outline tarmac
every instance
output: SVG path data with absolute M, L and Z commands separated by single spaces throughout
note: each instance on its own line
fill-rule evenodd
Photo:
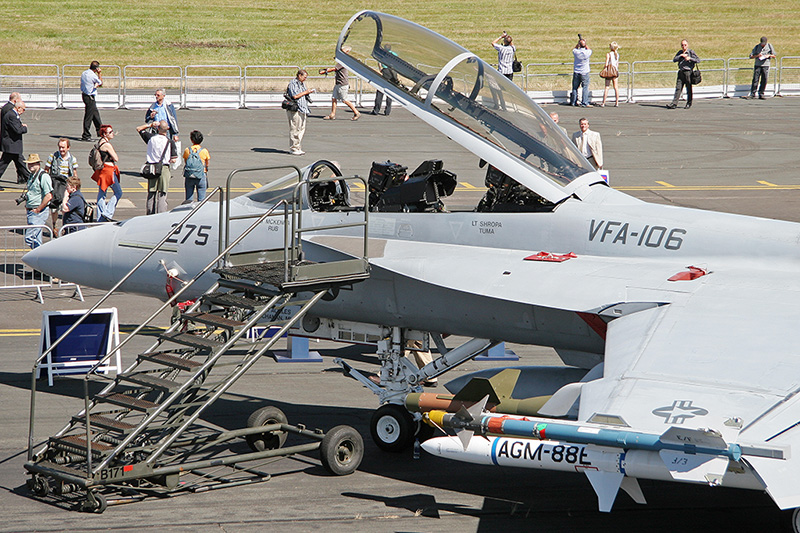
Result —
M 276 405 L 286 412 L 290 422 L 327 430 L 338 424 L 352 424 L 365 438 L 365 459 L 357 472 L 344 478 L 327 475 L 314 452 L 273 463 L 263 468 L 274 476 L 266 483 L 110 507 L 103 515 L 80 513 L 34 499 L 26 490 L 24 468 L 28 429 L 31 366 L 38 353 L 42 311 L 88 308 L 102 293 L 84 287 L 85 303 L 74 298 L 72 288 L 46 288 L 42 305 L 30 290 L 0 290 L 0 481 L 1 531 L 129 531 L 148 526 L 161 531 L 261 531 L 272 526 L 291 531 L 517 531 L 665 531 L 702 529 L 706 531 L 776 530 L 780 514 L 768 496 L 757 492 L 641 480 L 648 506 L 638 505 L 621 492 L 611 514 L 598 513 L 595 494 L 584 476 L 544 471 L 484 467 L 452 462 L 423 454 L 418 460 L 409 453 L 389 454 L 379 451 L 369 437 L 369 420 L 378 400 L 354 380 L 343 377 L 331 358 L 342 357 L 358 368 L 372 371 L 379 368 L 370 348 L 323 342 L 311 344 L 325 357 L 322 363 L 278 363 L 266 356 L 211 408 L 208 419 L 227 429 L 243 427 L 250 412 L 263 405 Z M 579 117 L 588 117 L 591 128 L 601 133 L 611 185 L 647 201 L 782 219 L 800 222 L 800 158 L 795 126 L 800 119 L 800 98 L 774 98 L 763 101 L 734 99 L 696 100 L 692 110 L 668 110 L 656 103 L 623 104 L 618 108 L 545 106 L 545 111 L 557 111 L 568 132 L 576 131 Z M 304 157 L 288 155 L 288 123 L 282 110 L 179 110 L 183 140 L 193 128 L 202 131 L 211 154 L 210 186 L 222 185 L 233 168 L 308 164 L 318 159 L 338 160 L 347 174 L 367 175 L 372 162 L 390 159 L 412 168 L 427 159 L 439 159 L 458 176 L 459 186 L 447 205 L 470 209 L 483 195 L 483 176 L 477 158 L 397 106 L 389 117 L 364 115 L 357 121 L 341 109 L 336 121 L 322 121 L 328 107 L 314 107 L 303 143 Z M 119 132 L 113 144 L 120 155 L 124 198 L 116 214 L 120 220 L 144 214 L 146 191 L 138 170 L 144 162 L 145 147 L 134 129 L 144 117 L 140 110 L 101 110 L 102 118 Z M 29 110 L 23 117 L 30 131 L 25 137 L 26 152 L 52 153 L 60 136 L 71 138 L 87 199 L 95 197 L 86 158 L 91 144 L 80 142 L 82 110 Z M 82 380 L 75 376 L 58 378 L 52 388 L 40 380 L 34 441 L 42 442 L 82 408 Z M 151 299 L 125 294 L 113 296 L 107 306 L 118 307 L 123 335 L 145 319 L 159 304 Z M 24 211 L 12 201 L 20 194 L 11 168 L 0 180 L 0 225 L 25 224 Z M 525 366 L 559 364 L 550 348 L 510 345 Z M 288 172 L 277 170 L 236 177 L 233 185 L 238 194 Z M 451 372 L 442 382 L 475 370 L 509 363 L 472 361 Z M 182 179 L 175 177 L 169 197 L 171 207 L 183 200 Z M 151 341 L 145 337 L 123 353 L 123 366 Z M 168 316 L 159 317 L 156 326 L 167 326 Z

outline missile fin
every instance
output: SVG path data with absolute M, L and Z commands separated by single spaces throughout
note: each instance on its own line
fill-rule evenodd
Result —
M 473 377 L 454 397 L 454 401 L 474 402 L 486 395 L 489 395 L 489 402 L 495 405 L 499 404 L 500 400 L 492 385 L 491 380 L 481 377 Z
M 646 500 L 639 484 L 637 478 L 625 476 L 621 483 L 621 488 L 638 504 L 647 504 Z
M 713 486 L 721 484 L 722 479 L 728 467 L 729 459 L 725 457 L 700 454 L 695 455 L 667 450 L 661 450 L 659 454 L 666 467 L 668 468 L 673 479 L 681 481 L 707 483 Z
M 597 495 L 598 499 L 599 512 L 610 512 L 612 508 L 622 482 L 625 476 L 621 473 L 596 470 L 586 470 L 585 473 Z
M 457 435 L 463 447 L 464 451 L 466 451 L 471 440 L 474 434 L 473 430 L 464 429 L 457 432 Z

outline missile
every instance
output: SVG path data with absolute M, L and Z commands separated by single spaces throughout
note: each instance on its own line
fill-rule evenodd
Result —
M 555 422 L 548 419 L 502 415 L 483 414 L 482 406 L 489 399 L 485 397 L 483 401 L 469 409 L 462 407 L 458 413 L 453 414 L 442 411 L 430 411 L 425 416 L 433 425 L 458 430 L 465 449 L 472 434 L 515 436 L 539 440 L 561 440 L 578 444 L 589 444 L 634 450 L 676 452 L 686 454 L 716 456 L 723 457 L 733 461 L 739 461 L 742 455 L 741 446 L 735 443 L 727 444 L 720 433 L 711 430 L 671 427 L 661 435 L 580 423 Z

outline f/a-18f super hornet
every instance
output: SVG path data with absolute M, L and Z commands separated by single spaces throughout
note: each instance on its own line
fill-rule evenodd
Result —
M 336 60 L 486 163 L 486 194 L 475 208 L 461 212 L 446 208 L 455 178 L 440 161 L 427 161 L 410 173 L 389 165 L 375 167 L 369 178 L 366 207 L 354 206 L 344 178 L 331 182 L 317 181 L 339 171 L 325 161 L 230 201 L 230 235 L 239 235 L 246 225 L 241 216 L 262 214 L 294 194 L 303 227 L 296 239 L 303 253 L 291 258 L 311 266 L 363 255 L 356 220 L 368 219 L 368 279 L 333 287 L 303 317 L 300 333 L 378 344 L 382 366 L 379 386 L 342 361 L 345 370 L 379 395 L 382 404 L 372 422 L 373 436 L 384 449 L 400 449 L 412 443 L 417 426 L 403 407 L 407 394 L 421 392 L 420 384 L 500 341 L 552 346 L 567 366 L 560 376 L 543 371 L 538 396 L 547 396 L 524 430 L 545 440 L 544 449 L 524 440 L 490 447 L 478 436 L 449 456 L 473 461 L 478 453 L 500 464 L 500 453 L 542 467 L 588 473 L 605 511 L 621 486 L 638 497 L 636 476 L 766 490 L 782 510 L 800 507 L 799 463 L 792 453 L 800 441 L 800 359 L 796 355 L 800 332 L 795 322 L 800 310 L 800 224 L 646 203 L 612 189 L 554 123 L 523 91 L 470 51 L 423 27 L 393 16 L 367 11 L 355 15 L 343 30 L 336 47 Z M 178 228 L 167 244 L 121 285 L 124 291 L 163 297 L 165 270 L 188 280 L 223 249 L 217 205 L 207 202 L 189 222 L 181 223 L 189 207 L 77 232 L 33 250 L 23 259 L 31 266 L 59 278 L 99 288 L 110 288 L 138 261 L 166 227 Z M 228 257 L 266 258 L 283 248 L 287 228 L 282 219 L 272 219 L 239 242 Z M 500 439 L 503 423 L 463 406 L 465 413 L 437 417 L 441 423 Z M 441 355 L 419 370 L 404 353 L 435 345 Z M 220 276 L 209 270 L 182 297 L 197 297 L 215 284 Z M 442 339 L 449 334 L 472 339 L 450 350 Z M 537 385 L 537 372 L 527 369 L 525 380 Z M 541 431 L 546 416 L 558 418 Z

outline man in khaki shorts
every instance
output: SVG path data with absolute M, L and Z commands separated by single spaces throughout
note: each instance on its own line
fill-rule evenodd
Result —
M 320 75 L 324 74 L 326 75 L 330 72 L 335 72 L 335 83 L 332 95 L 332 108 L 330 114 L 323 119 L 328 120 L 334 120 L 336 114 L 337 100 L 342 102 L 350 108 L 354 115 L 351 119 L 354 121 L 359 119 L 360 113 L 348 99 L 348 93 L 349 85 L 347 69 L 341 64 L 337 62 L 336 66 L 318 70 Z M 349 53 L 350 47 L 346 47 L 341 50 L 345 53 Z

